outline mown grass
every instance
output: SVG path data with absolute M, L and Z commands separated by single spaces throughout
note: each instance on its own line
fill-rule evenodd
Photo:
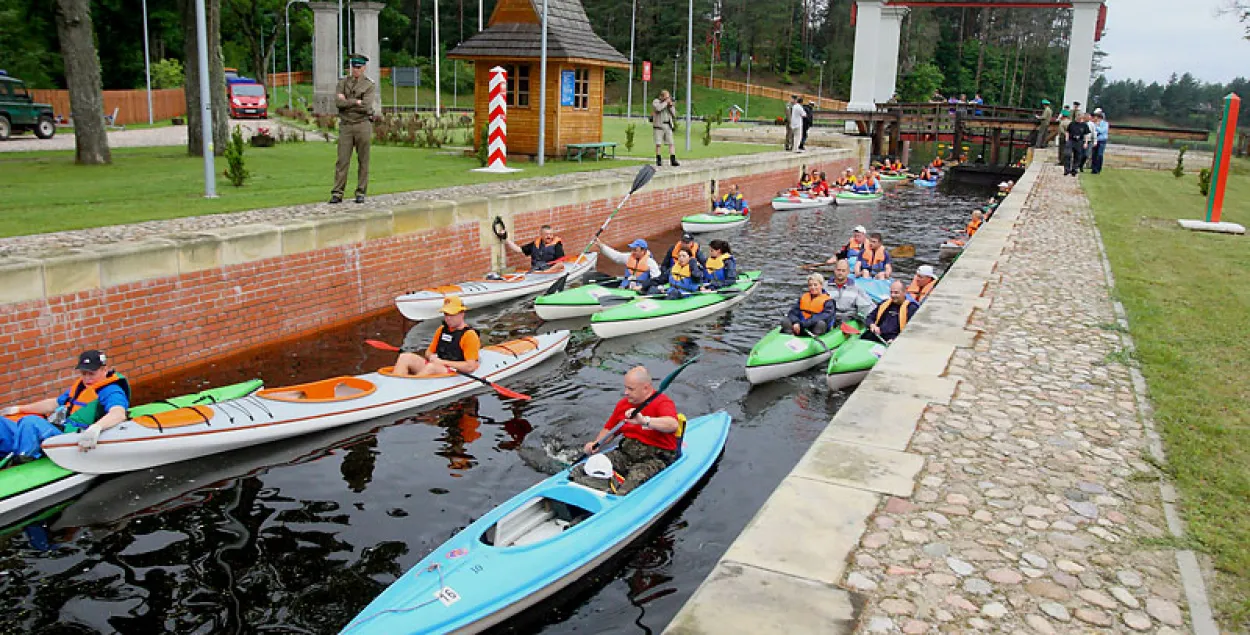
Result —
M 1177 227 L 1175 218 L 1205 218 L 1205 202 L 1192 175 L 1179 180 L 1164 172 L 1111 170 L 1082 178 L 1116 278 L 1116 290 L 1127 311 L 1140 363 L 1169 460 L 1165 468 L 1175 480 L 1183 497 L 1182 508 L 1192 539 L 1212 557 L 1219 574 L 1213 589 L 1222 625 L 1231 632 L 1250 632 L 1250 472 L 1250 384 L 1243 374 L 1250 356 L 1250 290 L 1243 281 L 1250 268 L 1250 237 L 1192 233 Z M 1250 225 L 1250 161 L 1235 164 L 1226 195 L 1223 220 Z

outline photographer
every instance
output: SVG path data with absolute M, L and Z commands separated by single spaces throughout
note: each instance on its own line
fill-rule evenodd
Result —
M 676 117 L 675 104 L 668 90 L 662 90 L 659 95 L 652 103 L 653 112 L 652 117 L 654 142 L 656 147 L 656 166 L 662 166 L 662 147 L 667 143 L 670 153 L 670 165 L 679 166 L 675 153 L 675 148 L 673 136 L 674 124 Z

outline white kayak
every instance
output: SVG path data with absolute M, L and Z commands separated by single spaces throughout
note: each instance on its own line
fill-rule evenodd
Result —
M 83 453 L 77 447 L 79 434 L 64 434 L 47 439 L 42 446 L 45 454 L 63 468 L 87 474 L 126 472 L 177 462 L 306 434 L 424 406 L 482 389 L 481 383 L 456 374 L 418 378 L 394 376 L 389 367 L 366 375 L 337 377 L 299 385 L 265 389 L 247 397 L 138 417 L 102 433 L 96 449 Z M 565 330 L 520 339 L 482 348 L 477 376 L 494 383 L 532 367 L 565 349 L 571 335 Z
M 961 253 L 964 249 L 965 245 L 959 242 L 946 242 L 939 246 L 939 258 L 944 259 L 948 259 L 953 258 Z
M 750 218 L 747 214 L 731 213 L 718 214 L 712 213 L 701 213 L 681 218 L 683 231 L 692 234 L 727 230 L 741 227 L 747 224 Z
M 804 196 L 779 196 L 772 199 L 771 205 L 774 210 L 780 211 L 806 209 L 817 208 L 835 204 L 835 196 L 822 196 L 818 197 Z
M 497 280 L 476 280 L 441 286 L 399 296 L 396 300 L 396 306 L 405 317 L 411 320 L 425 320 L 440 317 L 444 299 L 448 296 L 458 296 L 469 310 L 476 309 L 514 299 L 544 292 L 562 276 L 568 275 L 570 280 L 575 280 L 595 268 L 598 253 L 578 255 L 570 262 L 558 263 L 549 269 L 538 272 L 508 274 Z

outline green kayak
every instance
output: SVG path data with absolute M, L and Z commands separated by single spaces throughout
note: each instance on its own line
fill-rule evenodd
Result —
M 691 294 L 679 299 L 669 300 L 659 296 L 644 296 L 625 304 L 600 311 L 592 316 L 592 330 L 601 338 L 609 338 L 655 330 L 695 320 L 726 309 L 742 301 L 757 286 L 761 271 L 752 271 L 739 274 L 737 283 L 724 289 L 728 293 L 712 292 Z
M 861 382 L 885 353 L 888 346 L 875 341 L 867 340 L 856 337 L 847 342 L 836 351 L 831 358 L 827 373 L 827 384 L 831 390 L 840 390 L 854 386 Z
M 683 231 L 690 233 L 697 233 L 732 229 L 745 225 L 749 219 L 748 215 L 736 213 L 717 214 L 701 213 L 681 218 Z
M 869 203 L 878 201 L 882 199 L 884 195 L 880 192 L 870 193 L 859 193 L 847 191 L 837 193 L 836 200 L 838 204 L 848 204 Z
M 598 312 L 604 308 L 598 300 L 603 297 L 612 296 L 634 298 L 639 294 L 633 290 L 619 288 L 619 280 L 604 284 L 586 284 L 550 295 L 538 296 L 534 301 L 535 312 L 542 320 L 553 320 L 574 318 L 588 316 Z
M 883 181 L 890 182 L 896 182 L 905 181 L 914 177 L 914 175 L 908 174 L 881 174 L 879 178 Z
M 752 348 L 746 363 L 746 376 L 749 382 L 756 385 L 794 375 L 825 362 L 830 357 L 830 351 L 835 351 L 847 341 L 847 336 L 839 329 L 835 329 L 816 338 L 785 333 L 778 327 L 770 331 Z M 851 322 L 858 329 L 863 327 L 859 322 Z
M 94 479 L 95 475 L 79 474 L 65 469 L 44 457 L 31 462 L 0 470 L 0 525 L 7 524 L 43 507 L 75 495 Z M 131 408 L 128 414 L 131 418 L 163 412 L 189 406 L 214 403 L 225 400 L 241 398 L 261 388 L 264 382 L 258 380 L 251 380 L 246 382 L 220 387 Z

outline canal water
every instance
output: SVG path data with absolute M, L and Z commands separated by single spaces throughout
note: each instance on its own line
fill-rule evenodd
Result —
M 742 367 L 751 345 L 781 318 L 805 287 L 799 264 L 826 259 L 858 223 L 884 233 L 887 245 L 914 244 L 917 257 L 896 261 L 897 276 L 908 280 L 918 265 L 939 263 L 937 245 L 979 205 L 993 192 L 945 185 L 937 192 L 895 185 L 880 204 L 773 213 L 761 200 L 748 227 L 699 237 L 729 239 L 741 269 L 763 269 L 760 290 L 731 312 L 679 327 L 605 341 L 592 336 L 588 320 L 543 324 L 524 300 L 470 313 L 487 342 L 563 328 L 576 329 L 567 353 L 505 383 L 534 398 L 524 403 L 485 393 L 427 409 L 229 454 L 113 477 L 26 527 L 0 529 L 0 632 L 94 633 L 335 633 L 384 588 L 443 541 L 498 504 L 545 477 L 535 456 L 570 454 L 597 432 L 621 394 L 621 375 L 633 365 L 644 364 L 658 378 L 696 354 L 702 360 L 684 371 L 668 392 L 689 416 L 725 409 L 734 422 L 723 458 L 699 489 L 621 557 L 510 626 L 511 632 L 659 633 L 842 404 L 846 394 L 829 392 L 819 370 L 751 389 Z M 367 372 L 392 362 L 394 356 L 365 346 L 363 340 L 428 339 L 435 325 L 408 323 L 393 312 L 297 341 L 285 342 L 136 388 L 136 402 L 257 377 L 274 386 Z M 657 252 L 672 245 L 680 231 L 648 237 Z M 187 356 L 195 358 L 195 342 L 187 342 Z M 616 222 L 628 227 L 628 208 Z

